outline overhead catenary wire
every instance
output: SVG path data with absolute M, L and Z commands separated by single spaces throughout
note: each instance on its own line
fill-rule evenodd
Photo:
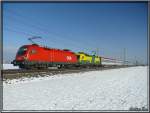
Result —
M 34 32 L 33 34 L 21 31 L 14 29 L 10 29 L 12 28 L 5 27 L 5 30 L 7 30 L 11 32 L 23 35 L 27 37 L 27 38 L 30 37 L 34 37 L 35 36 Z M 53 42 L 49 42 L 54 44 L 56 43 Z
M 31 23 L 33 24 L 30 23 L 31 26 L 32 24 L 32 26 L 40 29 L 45 32 L 46 30 L 46 32 L 55 36 L 58 36 L 55 38 L 59 37 L 59 39 L 62 39 L 63 35 L 62 37 L 62 33 L 60 36 L 60 33 L 59 35 L 57 31 L 57 34 L 54 30 L 53 32 L 47 31 L 47 29 L 45 29 L 45 27 L 50 27 L 48 26 L 44 26 L 47 24 L 43 24 L 42 22 L 42 24 L 34 18 L 31 19 L 33 19 L 35 24 Z M 91 45 L 91 41 L 89 44 L 88 41 L 87 39 L 85 43 L 83 42 L 80 43 L 79 41 L 71 40 L 70 39 L 71 36 L 69 36 L 69 38 L 67 38 L 68 36 L 66 35 L 68 34 L 70 33 L 68 32 L 69 33 L 65 34 L 64 38 L 65 36 L 65 40 L 66 40 L 72 43 L 77 44 L 82 44 L 79 46 L 84 45 Z M 12 16 L 16 16 L 23 19 L 26 18 L 26 20 L 29 19 L 27 18 L 21 14 L 17 12 L 21 11 L 19 9 L 16 13 L 16 10 L 15 12 L 11 10 L 9 10 L 7 9 L 9 13 L 12 12 L 10 13 L 14 15 Z M 43 26 L 44 28 L 40 27 Z M 31 15 L 30 18 L 32 17 Z
M 35 26 L 32 22 L 32 25 L 30 22 L 30 24 L 25 21 L 20 19 L 20 17 L 25 18 L 19 15 L 21 14 L 17 15 L 19 14 L 15 12 L 16 13 L 12 13 L 14 14 L 10 16 L 13 17 L 11 16 L 15 17 L 13 16 L 19 17 L 19 19 L 17 18 L 16 20 L 16 18 L 14 19 L 18 22 L 17 23 L 21 22 L 19 23 L 26 25 L 24 26 L 29 26 L 35 29 L 40 29 L 40 32 L 44 32 L 45 35 L 45 33 L 49 35 L 52 35 L 56 38 L 50 37 L 52 40 L 53 41 L 57 41 L 55 42 L 62 40 L 64 42 L 68 42 L 68 44 L 71 44 L 80 48 L 84 47 L 83 46 L 83 43 L 77 42 L 63 38 L 57 35 L 57 36 L 52 34 L 55 34 L 53 33 L 52 33 L 43 28 L 42 28 L 37 25 L 40 25 L 38 22 Z M 35 21 L 34 22 L 35 24 Z M 61 38 L 58 38 L 59 37 Z
M 5 27 L 5 30 L 11 31 L 12 32 L 19 33 L 25 36 L 35 36 L 33 34 L 24 32 L 23 31 L 19 31 L 14 29 L 8 28 L 10 27 Z

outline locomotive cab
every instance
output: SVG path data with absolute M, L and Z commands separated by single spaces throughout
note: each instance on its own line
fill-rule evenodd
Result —
M 15 60 L 14 59 L 11 63 L 15 66 L 20 65 L 23 61 L 27 60 L 28 47 L 27 46 L 24 46 L 20 47 L 16 55 Z
M 22 61 L 26 59 L 26 55 L 28 48 L 25 46 L 23 46 L 20 48 L 19 49 L 16 56 L 16 60 L 18 61 Z

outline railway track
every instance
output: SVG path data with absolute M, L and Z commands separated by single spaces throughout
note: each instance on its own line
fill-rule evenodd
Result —
M 19 69 L 14 69 L 2 70 L 2 74 L 3 80 L 11 79 L 15 79 L 23 77 L 32 77 L 47 76 L 52 76 L 58 74 L 73 73 L 85 72 L 89 71 L 104 70 L 110 69 L 123 68 L 128 67 L 126 66 L 108 66 L 106 67 L 97 67 L 83 68 L 79 67 L 81 68 L 71 68 L 67 69 L 69 68 L 65 69 L 50 69 L 36 70 L 38 69 L 34 70 L 36 69 L 31 70 Z

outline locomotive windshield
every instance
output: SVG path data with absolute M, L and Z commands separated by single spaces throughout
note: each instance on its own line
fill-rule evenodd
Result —
M 18 52 L 17 55 L 24 55 L 26 53 L 27 49 L 26 47 L 21 47 Z

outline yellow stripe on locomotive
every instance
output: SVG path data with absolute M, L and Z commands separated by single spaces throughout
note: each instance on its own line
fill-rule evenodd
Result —
M 80 53 L 77 53 L 78 58 L 78 62 L 81 64 L 101 64 L 101 58 L 97 56 L 93 55 L 89 55 L 83 52 L 78 52 Z

